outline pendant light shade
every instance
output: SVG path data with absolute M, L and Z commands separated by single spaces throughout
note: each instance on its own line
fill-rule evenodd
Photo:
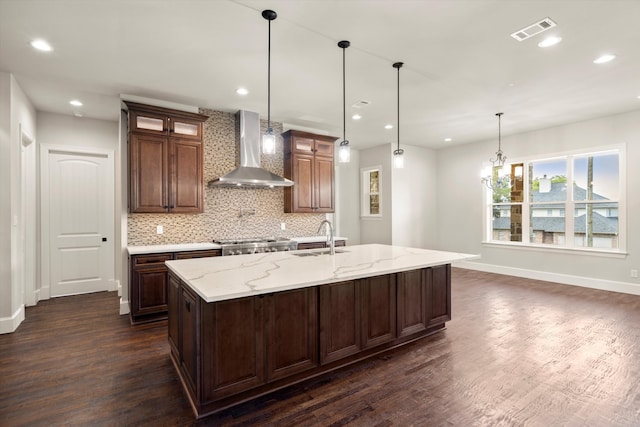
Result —
M 397 79 L 397 147 L 393 154 L 393 164 L 394 168 L 399 169 L 404 168 L 404 150 L 400 148 L 400 69 L 404 64 L 401 62 L 397 62 L 392 65 L 398 70 Z
M 349 142 L 346 138 L 346 83 L 345 60 L 345 51 L 350 45 L 349 41 L 344 40 L 339 42 L 338 41 L 338 45 L 343 51 L 343 118 L 343 139 L 340 143 L 338 153 L 338 161 L 341 163 L 350 163 L 350 147 Z
M 262 13 L 263 18 L 268 21 L 268 102 L 267 129 L 262 139 L 262 150 L 263 154 L 275 154 L 276 139 L 270 122 L 270 85 L 271 41 L 271 22 L 277 18 L 276 12 L 272 10 L 264 10 Z

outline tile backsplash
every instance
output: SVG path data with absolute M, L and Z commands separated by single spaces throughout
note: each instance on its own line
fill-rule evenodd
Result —
M 128 245 L 148 245 L 210 242 L 214 239 L 265 236 L 288 237 L 314 236 L 325 214 L 284 214 L 284 192 L 283 188 L 267 189 L 246 189 L 212 188 L 207 187 L 207 182 L 236 168 L 235 114 L 201 108 L 200 113 L 209 116 L 204 126 L 204 164 L 205 206 L 203 214 L 128 214 Z M 261 167 L 282 176 L 283 172 L 283 161 L 282 138 L 277 137 L 276 155 L 262 156 Z M 282 124 L 275 122 L 271 122 L 274 131 L 278 136 L 282 131 Z M 266 121 L 261 120 L 261 134 L 266 130 Z M 159 224 L 163 226 L 163 234 L 157 234 L 156 228 Z M 286 223 L 286 231 L 281 231 L 281 223 Z

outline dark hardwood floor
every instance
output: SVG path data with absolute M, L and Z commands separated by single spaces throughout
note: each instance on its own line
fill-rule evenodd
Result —
M 0 335 L 0 426 L 169 426 L 206 425 L 341 426 L 640 426 L 640 297 L 453 268 L 452 293 L 453 319 L 444 331 L 378 357 L 274 393 L 196 422 L 169 358 L 165 322 L 131 326 L 126 316 L 118 316 L 118 298 L 113 292 L 52 299 L 27 309 L 26 319 L 14 334 Z

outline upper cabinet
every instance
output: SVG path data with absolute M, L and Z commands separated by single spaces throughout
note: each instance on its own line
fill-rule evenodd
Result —
M 325 213 L 334 212 L 334 142 L 338 138 L 324 135 L 320 135 L 294 130 L 290 130 L 282 134 L 284 145 L 284 176 L 294 182 L 293 187 L 284 187 L 284 212 L 289 213 Z
M 129 208 L 131 213 L 203 213 L 203 124 L 208 116 L 130 102 L 125 102 L 129 110 Z

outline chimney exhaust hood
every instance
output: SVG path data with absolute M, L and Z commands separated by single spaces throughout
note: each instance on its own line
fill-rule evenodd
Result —
M 239 110 L 236 114 L 236 137 L 237 149 L 236 154 L 239 159 L 239 164 L 237 168 L 230 172 L 213 180 L 208 183 L 208 187 L 220 187 L 243 188 L 241 187 L 264 188 L 285 187 L 294 185 L 293 181 L 279 176 L 260 167 L 260 123 L 258 113 L 243 110 Z

